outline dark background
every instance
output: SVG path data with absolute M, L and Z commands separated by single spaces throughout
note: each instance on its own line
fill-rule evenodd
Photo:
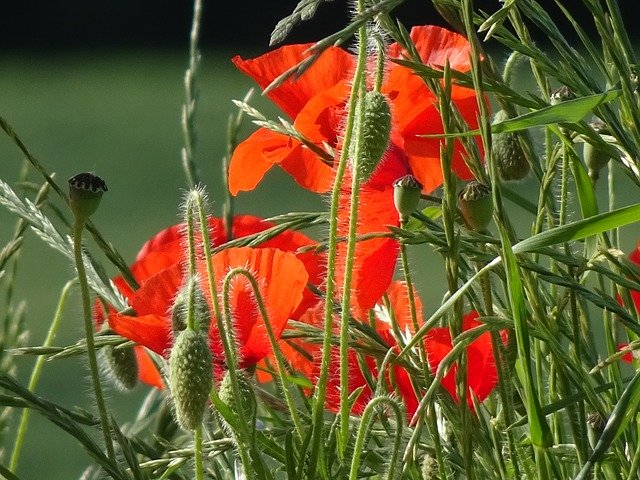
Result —
M 22 1 L 4 2 L 0 22 L 0 48 L 14 50 L 82 49 L 99 47 L 114 48 L 154 48 L 181 47 L 186 43 L 192 15 L 192 2 L 171 0 L 115 0 L 101 1 L 71 0 L 45 1 Z M 267 45 L 270 33 L 278 21 L 292 12 L 297 0 L 251 1 L 204 0 L 202 44 L 237 48 L 243 46 Z M 288 42 L 314 41 L 348 23 L 351 2 L 335 0 L 321 4 L 315 17 L 297 26 L 290 35 Z M 407 25 L 442 24 L 442 20 L 428 0 L 408 0 L 392 13 Z M 564 3 L 587 31 L 592 33 L 593 27 L 580 0 L 569 0 Z M 553 0 L 539 0 L 550 15 L 562 25 L 569 39 L 574 38 L 571 29 Z M 636 22 L 640 11 L 640 3 L 635 0 L 619 0 L 619 6 L 628 22 Z M 491 13 L 501 6 L 499 0 L 477 0 L 475 6 Z M 534 38 L 542 44 L 546 39 L 534 31 Z M 629 32 L 638 32 L 637 28 L 629 28 Z

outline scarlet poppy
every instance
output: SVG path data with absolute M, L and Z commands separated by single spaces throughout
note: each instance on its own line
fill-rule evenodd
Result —
M 119 334 L 137 342 L 136 353 L 141 381 L 159 388 L 163 387 L 162 379 L 152 360 L 141 345 L 162 355 L 171 343 L 170 321 L 168 317 L 176 293 L 184 282 L 184 270 L 182 265 L 185 259 L 184 234 L 184 224 L 169 227 L 158 233 L 144 244 L 131 268 L 134 277 L 141 287 L 135 291 L 120 277 L 113 279 L 114 283 L 135 311 L 137 316 L 120 315 L 111 308 L 108 316 L 110 327 Z M 321 256 L 313 252 L 289 254 L 293 259 L 283 260 L 283 252 L 296 252 L 300 247 L 314 245 L 313 241 L 301 233 L 292 231 L 285 231 L 265 242 L 255 249 L 231 249 L 217 253 L 213 259 L 218 276 L 223 276 L 231 266 L 251 267 L 266 289 L 264 293 L 276 331 L 280 332 L 289 317 L 296 318 L 310 306 L 317 302 L 317 297 L 306 287 L 306 282 L 319 286 L 324 274 L 324 263 Z M 267 339 L 255 340 L 263 334 L 261 322 L 256 315 L 255 304 L 246 290 L 247 286 L 240 278 L 233 290 L 233 303 L 238 336 L 244 349 L 240 352 L 245 364 L 254 364 L 264 353 Z M 234 217 L 232 232 L 235 239 L 263 231 L 274 225 L 256 217 L 245 215 Z M 215 247 L 227 242 L 221 218 L 209 218 L 210 239 Z M 304 269 L 305 281 L 300 292 L 301 297 L 297 300 L 297 286 L 301 279 L 299 265 Z M 95 315 L 96 323 L 100 326 L 104 321 L 104 314 L 96 303 Z M 284 293 L 295 303 L 294 311 L 288 311 L 290 305 L 279 297 Z M 291 292 L 277 290 L 276 285 L 282 285 L 284 289 L 292 288 Z M 285 279 L 276 281 L 276 275 L 284 275 Z M 211 337 L 219 347 L 215 332 Z M 204 293 L 208 293 L 208 287 L 202 285 Z
M 491 334 L 485 331 L 466 347 L 467 363 L 467 398 L 469 407 L 473 409 L 473 402 L 471 395 L 475 396 L 478 402 L 482 402 L 491 392 L 497 384 L 498 376 L 493 351 Z M 429 330 L 426 337 L 426 343 L 427 356 L 432 373 L 435 373 L 445 356 L 450 353 L 453 347 L 449 327 L 439 327 Z M 441 384 L 446 389 L 457 403 L 458 397 L 456 391 L 456 375 L 458 367 L 457 361 L 442 380 Z M 482 325 L 477 319 L 479 315 L 474 310 L 463 317 L 462 328 L 463 332 Z
M 406 67 L 393 63 L 389 67 L 382 88 L 390 103 L 393 123 L 389 148 L 378 169 L 360 190 L 358 234 L 386 231 L 386 225 L 398 225 L 398 217 L 393 205 L 393 181 L 410 172 L 423 184 L 425 193 L 431 192 L 443 182 L 440 161 L 440 140 L 420 136 L 424 134 L 441 133 L 442 127 L 435 96 L 418 76 Z M 299 78 L 289 79 L 267 95 L 291 117 L 298 132 L 321 150 L 328 146 L 334 151 L 339 151 L 350 81 L 356 58 L 338 47 L 331 47 Z M 269 169 L 277 164 L 287 172 L 303 187 L 314 192 L 323 193 L 330 189 L 334 176 L 334 159 L 332 155 L 319 156 L 296 139 L 261 128 L 237 147 L 230 162 L 229 187 L 232 194 L 254 189 Z M 386 238 L 374 238 L 359 243 L 356 249 L 353 285 L 357 307 L 371 308 L 391 282 L 398 250 L 397 241 Z M 413 27 L 411 37 L 423 62 L 434 67 L 443 66 L 448 59 L 451 68 L 463 72 L 469 70 L 470 47 L 465 37 L 435 26 Z M 281 74 L 308 56 L 309 44 L 285 46 L 254 59 L 244 60 L 237 56 L 233 60 L 234 64 L 264 88 Z M 452 99 L 471 128 L 477 127 L 477 99 L 473 90 L 454 85 L 452 89 Z M 462 148 L 457 142 L 452 168 L 464 180 L 472 177 L 462 158 Z M 342 195 L 340 214 L 340 235 L 347 233 L 349 188 L 345 188 Z M 398 44 L 392 44 L 387 51 L 388 59 L 401 58 L 406 54 Z M 370 275 L 370 265 L 376 265 L 376 275 Z

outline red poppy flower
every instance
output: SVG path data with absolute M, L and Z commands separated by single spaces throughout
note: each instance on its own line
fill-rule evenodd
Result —
M 630 364 L 633 363 L 635 350 L 634 352 L 630 351 L 627 351 L 619 358 L 623 361 Z M 628 346 L 629 344 L 625 342 L 622 342 L 617 344 L 617 350 L 619 351 Z
M 493 352 L 491 334 L 486 331 L 468 345 L 466 352 L 467 356 L 467 396 L 469 407 L 473 409 L 472 393 L 480 403 L 489 395 L 498 382 L 498 376 Z M 426 337 L 426 343 L 427 355 L 431 370 L 434 374 L 444 358 L 453 349 L 449 328 L 444 327 L 430 329 Z M 456 382 L 457 362 L 442 379 L 442 385 L 457 403 Z M 463 332 L 483 324 L 477 320 L 479 314 L 474 311 L 464 316 L 462 326 Z
M 390 63 L 382 90 L 390 101 L 393 123 L 389 148 L 378 169 L 360 190 L 358 234 L 386 231 L 386 225 L 398 225 L 398 216 L 393 205 L 392 181 L 410 172 L 423 184 L 426 194 L 442 184 L 440 161 L 440 140 L 420 135 L 443 132 L 435 96 L 409 68 Z M 355 57 L 341 49 L 332 47 L 323 53 L 315 64 L 298 78 L 288 80 L 267 95 L 293 119 L 295 128 L 308 140 L 322 149 L 327 145 L 339 152 L 346 105 Z M 318 193 L 328 192 L 334 177 L 333 158 L 321 158 L 295 139 L 261 128 L 238 146 L 231 160 L 229 174 L 229 187 L 232 194 L 254 189 L 272 165 L 278 164 L 305 188 Z M 356 249 L 353 285 L 357 307 L 368 309 L 372 307 L 391 282 L 398 250 L 398 243 L 392 239 L 377 238 L 361 242 Z M 441 66 L 448 60 L 452 70 L 468 71 L 470 48 L 464 37 L 436 26 L 424 26 L 412 28 L 411 37 L 423 62 L 434 67 Z M 252 60 L 232 59 L 236 66 L 264 88 L 285 71 L 297 64 L 308 55 L 310 44 L 285 46 Z M 452 89 L 453 101 L 471 128 L 476 128 L 477 100 L 473 90 L 454 85 Z M 453 169 L 462 179 L 470 179 L 471 175 L 462 158 L 462 147 L 456 142 Z M 340 236 L 347 231 L 349 189 L 345 188 L 342 194 L 340 213 Z M 393 43 L 388 50 L 388 58 L 402 58 L 405 54 L 399 45 Z M 367 268 L 375 264 L 377 274 L 372 276 Z
M 141 287 L 135 293 L 122 277 L 114 278 L 114 283 L 137 313 L 137 318 L 120 315 L 110 308 L 110 326 L 118 333 L 160 354 L 170 345 L 170 326 L 167 322 L 167 316 L 176 292 L 183 284 L 183 271 L 181 264 L 185 260 L 184 237 L 184 224 L 178 224 L 161 231 L 144 244 L 131 268 L 134 277 Z M 288 252 L 293 252 L 304 267 L 309 283 L 319 286 L 324 274 L 324 259 L 314 252 L 296 253 L 300 247 L 314 245 L 313 241 L 300 232 L 286 231 L 260 245 L 257 249 L 277 249 Z M 249 296 L 239 293 L 243 288 L 234 288 L 234 313 L 243 312 L 237 318 L 249 350 L 243 354 L 247 363 L 253 362 L 259 348 L 252 347 L 246 334 L 252 331 L 250 314 L 251 308 L 247 303 Z M 136 352 L 139 368 L 139 377 L 141 381 L 159 388 L 163 387 L 162 379 L 154 363 L 141 346 L 136 346 Z M 260 232 L 274 225 L 256 217 L 245 215 L 234 217 L 232 230 L 233 238 L 239 238 Z M 221 218 L 209 218 L 209 225 L 212 244 L 217 247 L 227 241 Z M 296 319 L 311 305 L 317 303 L 317 298 L 309 289 L 303 288 L 302 296 L 294 311 L 287 314 Z M 264 261 L 272 257 L 266 255 L 261 257 L 260 269 L 255 270 L 258 275 L 273 277 Z M 96 302 L 95 319 L 98 327 L 104 322 L 105 316 L 100 305 Z M 239 261 L 238 252 L 233 260 L 224 251 L 216 255 L 214 261 L 220 263 L 224 258 L 231 265 L 234 259 Z M 228 265 L 222 262 L 218 275 L 223 275 Z M 275 305 L 276 312 L 285 311 L 281 306 Z M 258 261 L 259 257 L 253 256 L 246 261 Z M 271 290 L 272 303 L 275 297 L 276 290 Z M 258 325 L 255 330 L 257 334 L 263 327 Z M 295 295 L 291 292 L 293 300 Z

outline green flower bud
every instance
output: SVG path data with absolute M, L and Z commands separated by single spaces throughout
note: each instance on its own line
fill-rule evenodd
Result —
M 208 303 L 202 290 L 199 285 L 196 277 L 191 277 L 186 280 L 185 284 L 177 293 L 173 303 L 171 315 L 172 321 L 172 329 L 175 334 L 187 328 L 187 318 L 189 306 L 189 292 L 193 291 L 194 322 L 195 328 L 206 333 L 209 329 L 211 317 Z
M 75 217 L 81 220 L 85 220 L 91 216 L 97 209 L 104 192 L 108 190 L 105 182 L 99 177 L 92 173 L 81 173 L 74 176 L 69 179 L 69 201 L 70 207 Z
M 598 146 L 585 141 L 583 148 L 583 157 L 588 170 L 588 174 L 594 183 L 599 179 L 600 170 L 605 167 L 611 158 L 608 153 Z M 601 119 L 597 119 L 590 123 L 591 128 L 598 134 L 611 134 L 606 124 Z
M 493 211 L 493 204 L 491 194 L 491 189 L 478 181 L 471 181 L 462 189 L 459 195 L 459 206 L 465 225 L 470 229 L 479 232 L 484 232 L 491 219 Z
M 116 348 L 112 346 L 105 346 L 101 351 L 102 353 L 103 365 L 106 370 L 108 375 L 116 386 L 122 390 L 128 390 L 132 389 L 136 386 L 138 378 L 138 365 L 133 345 Z
M 360 108 L 364 108 L 364 115 L 363 122 L 359 131 L 360 157 L 357 162 L 359 178 L 361 182 L 367 181 L 371 176 L 377 167 L 388 147 L 391 128 L 391 114 L 389 104 L 385 95 L 379 92 L 372 91 L 368 91 L 356 109 L 356 118 L 359 117 Z M 355 155 L 354 149 L 357 142 L 355 140 L 351 142 L 350 152 L 350 156 L 353 160 Z
M 504 181 L 515 181 L 520 180 L 526 177 L 530 171 L 530 166 L 521 147 L 517 132 L 506 132 L 504 133 L 497 133 L 492 136 L 492 153 L 493 159 L 496 163 L 500 178 Z M 505 110 L 501 110 L 496 113 L 493 124 L 502 122 L 510 118 Z
M 194 430 L 202 421 L 206 404 L 212 385 L 212 357 L 209 347 L 207 334 L 197 330 L 184 330 L 179 333 L 171 350 L 169 361 L 169 384 L 174 403 L 176 417 L 180 425 L 187 430 Z
M 240 397 L 240 403 L 244 411 L 244 417 L 252 421 L 256 408 L 256 403 L 255 394 L 249 378 L 243 370 L 238 370 L 236 376 Z M 237 403 L 234 394 L 231 381 L 231 376 L 227 370 L 220 384 L 218 394 L 221 401 L 229 406 L 230 410 L 236 414 L 238 413 L 237 408 Z
M 394 192 L 394 203 L 402 222 L 407 221 L 411 213 L 415 211 L 419 202 L 421 194 L 422 186 L 418 180 L 412 174 L 407 174 L 393 182 Z

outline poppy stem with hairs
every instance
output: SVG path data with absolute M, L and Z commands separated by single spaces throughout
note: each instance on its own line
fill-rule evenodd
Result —
M 87 352 L 93 387 L 108 458 L 115 463 L 115 456 L 107 410 L 102 390 L 96 353 L 95 348 L 93 323 L 89 289 L 82 249 L 82 236 L 87 219 L 96 211 L 103 193 L 108 190 L 105 182 L 99 177 L 91 173 L 81 173 L 69 179 L 69 205 L 74 216 L 73 229 L 73 241 L 76 270 L 80 287 L 83 307 L 83 314 Z

